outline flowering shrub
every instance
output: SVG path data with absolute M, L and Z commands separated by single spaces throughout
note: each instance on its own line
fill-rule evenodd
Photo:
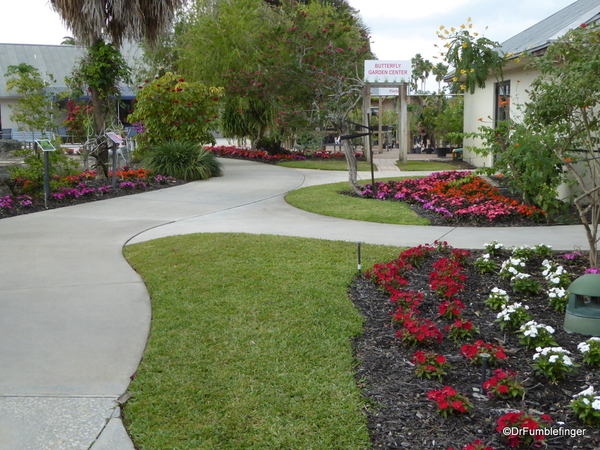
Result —
M 530 308 L 526 305 L 522 305 L 522 303 L 517 302 L 512 304 L 508 304 L 502 307 L 501 311 L 497 315 L 496 323 L 498 322 L 501 330 L 508 328 L 516 329 L 526 322 L 531 320 L 531 316 L 526 311 Z
M 562 312 L 566 312 L 566 307 L 568 303 L 569 297 L 569 293 L 563 288 L 557 287 L 553 287 L 548 289 L 547 293 L 549 300 L 550 305 L 556 310 Z
M 586 269 L 584 273 L 587 274 L 600 274 L 600 269 L 595 267 L 593 268 Z
M 593 385 L 588 387 L 588 388 L 573 396 L 573 400 L 570 402 L 569 406 L 577 416 L 580 419 L 587 424 L 596 427 L 600 426 L 600 396 L 595 394 Z
M 501 309 L 508 304 L 509 297 L 506 291 L 500 288 L 494 287 L 486 300 L 486 304 L 492 308 L 493 310 L 497 310 Z
M 455 340 L 465 339 L 463 338 L 471 337 L 479 331 L 477 329 L 471 321 L 464 319 L 457 319 L 451 326 L 447 326 L 446 329 L 448 332 L 448 336 Z
M 524 295 L 529 295 L 534 296 L 538 294 L 542 291 L 542 287 L 540 283 L 536 280 L 532 278 L 530 274 L 522 273 L 517 273 L 511 280 L 511 284 L 515 292 L 520 293 Z
M 251 150 L 240 148 L 233 146 L 210 146 L 212 147 L 204 147 L 218 156 L 223 157 L 246 159 L 260 162 L 275 163 L 286 160 L 296 160 L 301 161 L 313 159 L 338 160 L 344 160 L 345 156 L 343 152 L 310 151 L 295 150 L 288 153 L 290 154 L 282 154 L 270 155 L 267 151 Z M 355 156 L 358 160 L 364 156 L 360 153 L 355 153 Z
M 501 277 L 505 279 L 512 279 L 516 274 L 525 272 L 526 262 L 523 258 L 509 258 L 508 260 L 504 261 L 499 272 Z
M 512 250 L 512 254 L 513 258 L 521 259 L 522 260 L 526 261 L 534 257 L 536 253 L 536 250 L 526 245 L 524 245 L 520 247 L 514 247 Z
M 435 248 L 429 245 L 420 245 L 406 250 L 400 253 L 399 258 L 401 260 L 408 264 L 411 268 L 420 269 L 424 260 L 434 252 Z
M 499 243 L 496 241 L 492 241 L 489 243 L 485 243 L 484 246 L 483 246 L 487 253 L 493 256 L 499 256 L 504 247 L 503 244 Z
M 553 327 L 537 323 L 536 321 L 532 320 L 521 326 L 518 331 L 520 338 L 520 343 L 531 349 L 539 347 L 553 346 L 557 345 L 553 337 L 555 331 Z
M 547 281 L 554 287 L 566 288 L 570 285 L 571 281 L 571 277 L 566 271 L 563 266 L 557 265 L 545 259 L 542 263 L 543 269 L 542 274 Z
M 565 261 L 566 263 L 571 264 L 575 264 L 583 260 L 584 256 L 580 251 L 572 251 L 574 252 L 565 253 L 561 256 Z
M 414 355 L 413 364 L 415 364 L 415 373 L 417 377 L 431 379 L 436 378 L 441 382 L 443 378 L 447 374 L 446 370 L 450 368 L 450 364 L 447 363 L 447 358 L 432 351 L 417 351 Z
M 578 344 L 578 350 L 582 353 L 584 357 L 583 362 L 590 366 L 600 366 L 600 337 L 591 337 L 585 341 Z
M 534 246 L 534 251 L 536 255 L 542 258 L 547 258 L 551 256 L 552 254 L 552 247 L 548 245 L 541 243 Z
M 461 264 L 453 261 L 447 258 L 441 258 L 433 264 L 434 271 L 431 272 L 430 277 L 430 286 L 432 290 L 434 290 L 439 297 L 449 299 L 455 297 L 465 286 L 462 282 L 466 280 L 466 276 L 461 272 L 463 268 Z
M 431 320 L 427 319 L 421 319 L 411 316 L 402 321 L 402 329 L 397 331 L 397 335 L 402 341 L 408 345 L 416 345 L 420 344 L 425 345 L 430 345 L 437 342 L 438 343 L 442 341 L 443 335 Z
M 502 346 L 484 342 L 485 341 L 479 340 L 472 345 L 466 344 L 461 347 L 461 354 L 463 355 L 473 363 L 481 364 L 481 355 L 486 354 L 490 355 L 487 362 L 491 365 L 495 365 L 499 360 L 507 358 L 504 348 Z
M 496 262 L 492 260 L 490 254 L 486 253 L 477 259 L 474 263 L 475 267 L 477 267 L 482 274 L 491 273 L 495 273 L 498 268 Z
M 460 316 L 462 311 L 465 307 L 462 301 L 458 300 L 459 299 L 455 299 L 451 301 L 450 300 L 446 300 L 441 303 L 439 307 L 439 315 L 450 319 L 454 319 Z
M 547 415 L 541 415 L 540 418 L 526 414 L 523 410 L 518 412 L 510 412 L 500 417 L 497 421 L 496 431 L 503 434 L 509 446 L 515 448 L 522 446 L 529 446 L 535 443 L 539 443 L 545 440 L 545 435 L 534 431 L 547 426 L 552 422 L 552 418 Z M 532 432 L 523 432 L 520 430 L 529 430 Z M 511 430 L 510 434 L 506 433 L 506 430 Z
M 494 371 L 495 375 L 491 379 L 484 382 L 483 387 L 488 393 L 489 397 L 507 398 L 524 397 L 525 393 L 525 389 L 516 379 L 516 373 L 510 370 L 497 369 Z
M 443 390 L 433 390 L 428 393 L 428 399 L 433 400 L 437 403 L 437 412 L 444 417 L 457 413 L 469 413 L 472 407 L 471 403 L 466 396 L 460 394 L 454 389 L 448 386 L 444 386 Z
M 564 378 L 567 373 L 573 372 L 578 365 L 574 364 L 569 356 L 571 353 L 567 350 L 560 347 L 548 347 L 544 348 L 538 347 L 535 354 L 533 356 L 533 366 L 536 368 L 537 372 L 543 375 L 551 381 L 556 382 Z
M 16 209 L 18 210 L 32 206 L 33 202 L 31 197 L 27 195 L 15 196 L 17 197 L 9 196 L 0 197 L 0 211 L 3 210 L 10 211 Z

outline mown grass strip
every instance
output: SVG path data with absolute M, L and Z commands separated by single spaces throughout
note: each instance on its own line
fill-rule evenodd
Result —
M 348 170 L 346 161 L 344 159 L 340 160 L 316 160 L 294 161 L 282 161 L 277 165 L 293 168 L 323 170 L 344 171 Z M 360 171 L 370 171 L 370 163 L 362 161 L 357 162 L 359 172 Z M 376 166 L 373 171 L 377 171 Z
M 355 383 L 351 339 L 362 332 L 362 319 L 347 296 L 348 285 L 357 269 L 357 244 L 275 236 L 228 234 L 202 234 L 166 238 L 125 247 L 125 256 L 143 278 L 152 297 L 153 319 L 150 339 L 142 363 L 130 387 L 132 397 L 124 408 L 124 421 L 139 450 L 172 449 L 364 449 L 370 446 L 364 415 L 360 412 L 365 403 Z M 363 268 L 397 257 L 399 248 L 362 245 Z
M 406 165 L 399 162 L 397 162 L 397 166 L 403 171 L 442 171 L 455 170 L 458 168 L 450 163 L 431 161 L 427 161 L 411 160 L 413 161 L 407 161 Z
M 290 192 L 286 196 L 286 201 L 297 208 L 315 213 L 339 218 L 391 224 L 414 225 L 430 225 L 429 220 L 418 216 L 407 204 L 400 202 L 365 199 L 340 194 L 340 192 L 349 190 L 348 182 L 342 182 L 303 188 Z M 398 180 L 403 178 L 387 178 L 380 181 Z

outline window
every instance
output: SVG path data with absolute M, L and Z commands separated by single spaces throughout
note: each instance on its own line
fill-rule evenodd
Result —
M 495 116 L 494 118 L 496 128 L 499 122 L 509 120 L 510 118 L 510 81 L 504 81 L 495 84 Z

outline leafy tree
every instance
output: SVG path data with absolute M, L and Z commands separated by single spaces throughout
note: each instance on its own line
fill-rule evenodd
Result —
M 120 126 L 110 111 L 116 111 L 116 105 L 121 95 L 117 85 L 129 81 L 129 68 L 118 50 L 113 44 L 99 40 L 88 48 L 86 54 L 79 61 L 66 81 L 73 91 L 75 97 L 80 97 L 85 92 L 89 92 L 92 106 L 94 130 L 96 134 L 96 146 L 98 150 L 92 154 L 101 170 L 97 171 L 99 177 L 108 176 L 108 143 L 105 137 L 105 132 L 107 128 Z
M 598 233 L 598 225 L 600 221 L 600 161 L 598 157 L 600 140 L 599 136 L 600 128 L 600 54 L 597 50 L 600 45 L 600 30 L 594 23 L 590 26 L 583 24 L 581 26 L 568 32 L 562 37 L 550 45 L 543 56 L 534 60 L 529 67 L 542 71 L 540 75 L 532 84 L 530 90 L 530 101 L 526 104 L 525 123 L 533 129 L 543 131 L 553 137 L 552 148 L 557 158 L 563 163 L 571 177 L 576 181 L 579 191 L 574 200 L 587 235 L 590 251 L 590 265 L 595 268 L 598 264 L 597 247 L 599 238 Z
M 132 123 L 140 122 L 145 130 L 136 138 L 142 151 L 171 140 L 196 142 L 198 144 L 214 143 L 214 138 L 209 131 L 214 128 L 219 110 L 219 97 L 222 93 L 222 89 L 207 86 L 201 83 L 188 81 L 173 73 L 169 73 L 151 80 L 146 80 L 139 88 L 135 111 L 127 119 Z
M 197 2 L 197 13 L 180 43 L 183 61 L 181 65 L 194 76 L 225 89 L 225 109 L 222 119 L 225 134 L 235 133 L 239 137 L 250 137 L 256 145 L 262 142 L 274 149 L 278 141 L 294 137 L 300 130 L 332 127 L 341 135 L 349 135 L 345 119 L 361 98 L 363 61 L 371 57 L 368 36 L 356 13 L 345 1 L 333 2 L 308 1 L 300 3 L 289 0 L 281 0 L 275 7 L 260 0 L 231 0 Z M 349 161 L 351 165 L 354 157 L 348 145 Z
M 8 66 L 6 74 L 6 86 L 9 91 L 15 91 L 20 96 L 15 105 L 11 105 L 12 113 L 10 118 L 18 124 L 21 130 L 31 132 L 40 131 L 46 134 L 55 128 L 54 118 L 58 111 L 52 98 L 47 89 L 54 81 L 52 74 L 47 74 L 48 81 L 44 80 L 38 69 L 26 63 L 21 64 Z

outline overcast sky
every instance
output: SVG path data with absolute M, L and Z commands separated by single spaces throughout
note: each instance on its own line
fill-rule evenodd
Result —
M 448 27 L 457 27 L 471 17 L 475 30 L 482 32 L 490 39 L 501 42 L 520 32 L 574 2 L 572 0 L 369 0 L 349 0 L 350 4 L 359 11 L 372 36 L 372 47 L 378 59 L 397 60 L 409 60 L 417 53 L 434 62 L 433 57 L 437 52 L 433 45 L 439 41 L 435 34 L 441 25 Z M 64 28 L 58 15 L 52 11 L 47 0 L 3 0 L 2 13 L 2 24 L 0 28 L 0 43 L 49 44 L 59 45 L 63 38 L 72 34 Z

